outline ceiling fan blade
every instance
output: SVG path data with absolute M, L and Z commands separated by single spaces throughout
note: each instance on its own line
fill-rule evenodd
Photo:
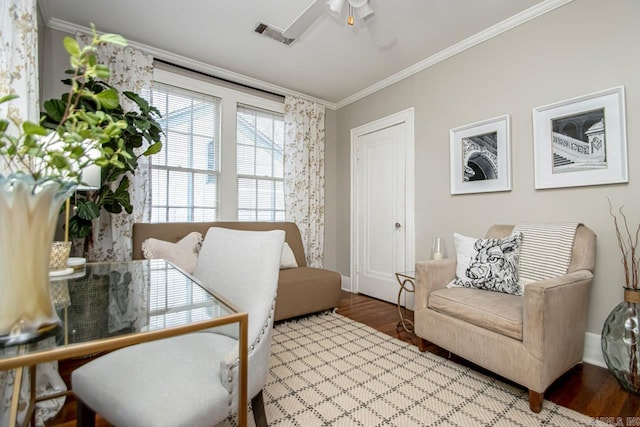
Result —
M 385 24 L 375 13 L 362 20 L 363 23 L 367 28 L 374 42 L 378 49 L 385 49 L 389 48 L 395 44 L 397 40 L 395 34 L 395 32 L 391 26 Z
M 321 16 L 325 9 L 325 0 L 314 0 L 283 32 L 284 37 L 292 39 L 296 39 L 300 36 Z

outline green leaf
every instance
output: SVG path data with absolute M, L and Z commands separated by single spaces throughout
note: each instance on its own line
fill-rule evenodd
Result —
M 44 127 L 39 124 L 28 121 L 25 121 L 22 126 L 25 133 L 25 134 L 30 135 L 34 135 L 45 136 L 49 133 L 48 132 Z
M 130 135 L 128 139 L 128 145 L 134 148 L 136 148 L 141 147 L 143 143 L 143 137 L 137 134 L 133 134 L 135 135 Z
M 145 152 L 142 154 L 145 156 L 153 155 L 159 153 L 162 149 L 162 142 L 159 141 L 149 146 Z
M 124 95 L 131 100 L 136 103 L 138 107 L 139 107 L 142 114 L 145 115 L 149 113 L 150 107 L 149 103 L 146 100 L 135 93 L 130 91 L 124 91 L 123 94 Z
M 113 109 L 117 108 L 120 104 L 119 105 L 119 100 L 118 93 L 116 89 L 108 89 L 97 94 L 96 97 L 97 101 L 105 108 L 109 109 Z
M 91 221 L 80 218 L 78 215 L 75 215 L 69 219 L 69 236 L 72 238 L 80 238 L 87 237 L 91 234 L 92 226 Z
M 64 46 L 68 53 L 73 57 L 76 57 L 80 55 L 80 50 L 79 46 L 77 42 L 74 38 L 67 36 L 65 36 L 63 42 Z M 72 59 L 72 64 L 73 62 L 73 58 Z
M 102 35 L 98 38 L 99 42 L 113 44 L 121 46 L 127 46 L 127 43 L 128 44 L 126 39 L 120 35 L 116 34 L 111 34 L 107 33 Z
M 95 67 L 95 74 L 98 78 L 106 80 L 110 77 L 110 72 L 109 67 L 101 64 L 97 64 Z
M 56 99 L 52 99 L 44 102 L 44 108 L 46 113 L 54 122 L 58 123 L 62 120 L 65 110 L 65 104 L 62 100 Z
M 109 166 L 109 163 L 107 159 L 101 158 L 102 159 L 97 159 L 95 162 L 96 165 L 102 168 Z
M 8 94 L 0 98 L 0 104 L 19 98 L 19 96 L 15 94 Z
M 67 160 L 65 156 L 63 154 L 59 153 L 52 153 L 50 163 L 56 168 L 60 170 L 67 169 Z
M 121 180 L 120 184 L 116 190 L 114 195 L 117 202 L 124 207 L 125 211 L 131 215 L 133 208 L 130 202 L 130 196 L 128 191 L 129 185 L 129 180 L 125 175 Z
M 77 214 L 81 219 L 90 220 L 99 217 L 100 213 L 100 209 L 96 203 L 89 200 L 80 199 L 76 201 Z

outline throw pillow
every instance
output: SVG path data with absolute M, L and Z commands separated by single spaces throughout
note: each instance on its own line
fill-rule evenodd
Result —
M 280 269 L 298 268 L 298 265 L 295 256 L 292 250 L 289 245 L 285 242 L 283 247 L 280 265 Z
M 201 233 L 197 232 L 191 232 L 176 243 L 169 242 L 153 238 L 146 239 L 142 244 L 142 250 L 143 254 L 146 259 L 164 259 L 169 261 L 189 274 L 193 273 L 203 238 Z
M 478 239 L 454 233 L 454 241 L 457 255 L 456 278 L 447 287 L 471 287 L 522 296 L 523 288 L 518 279 L 519 252 L 522 239 L 522 233 L 514 233 L 502 239 Z

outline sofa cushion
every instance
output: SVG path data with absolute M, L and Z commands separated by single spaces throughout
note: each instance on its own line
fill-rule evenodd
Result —
M 519 251 L 522 240 L 522 233 L 514 233 L 502 239 L 478 239 L 454 233 L 454 239 L 457 260 L 456 269 L 456 278 L 447 287 L 470 287 L 518 295 L 522 295 L 524 289 L 518 280 Z
M 275 321 L 329 309 L 335 308 L 341 293 L 341 275 L 334 271 L 310 267 L 300 267 L 280 270 L 277 299 L 275 311 Z
M 446 288 L 431 292 L 429 296 L 428 308 L 480 327 L 522 341 L 523 321 L 523 298 L 515 295 L 471 288 Z
M 192 274 L 195 268 L 200 248 L 203 238 L 201 233 L 197 232 L 191 232 L 176 243 L 161 240 L 153 238 L 146 239 L 142 244 L 142 251 L 145 259 L 166 259 L 186 272 Z
M 297 268 L 298 266 L 296 261 L 295 256 L 290 246 L 285 241 L 283 248 L 280 265 L 280 269 L 284 269 Z

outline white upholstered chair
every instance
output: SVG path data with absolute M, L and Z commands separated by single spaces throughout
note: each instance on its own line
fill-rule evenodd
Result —
M 115 426 L 213 426 L 239 410 L 244 412 L 249 408 L 237 408 L 238 370 L 238 341 L 232 332 L 236 329 L 219 328 L 131 346 L 107 354 L 75 370 L 72 375 L 72 388 L 78 399 L 78 425 L 94 425 L 96 411 Z M 271 336 L 279 267 L 285 233 L 279 230 L 263 232 L 210 228 L 206 236 L 193 274 L 206 287 L 249 314 L 248 340 L 249 346 L 248 391 L 257 425 L 267 425 L 262 396 L 262 388 L 266 382 L 269 366 Z

